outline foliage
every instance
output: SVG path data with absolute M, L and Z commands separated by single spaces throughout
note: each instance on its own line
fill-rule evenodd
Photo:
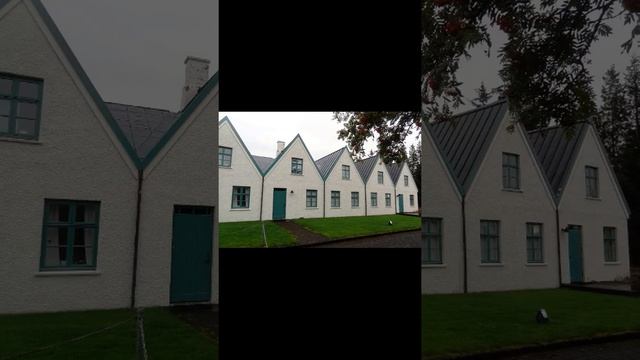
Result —
M 475 90 L 477 95 L 477 97 L 472 100 L 472 104 L 477 107 L 481 107 L 482 106 L 487 105 L 493 96 L 493 92 L 488 91 L 484 84 L 484 82 L 481 82 L 481 84 L 479 88 Z
M 619 74 L 612 65 L 606 72 L 603 78 L 604 82 L 601 93 L 602 104 L 598 115 L 595 119 L 594 124 L 599 133 L 600 137 L 607 152 L 614 168 L 618 171 L 620 168 L 620 157 L 623 150 L 624 142 L 627 130 L 629 127 L 629 113 L 627 101 L 625 95 L 624 87 L 620 80 Z
M 407 164 L 412 175 L 415 181 L 418 188 L 418 204 L 420 204 L 421 196 L 421 175 L 422 171 L 421 168 L 422 151 L 421 142 L 419 142 L 417 146 L 411 145 L 409 150 L 407 160 Z

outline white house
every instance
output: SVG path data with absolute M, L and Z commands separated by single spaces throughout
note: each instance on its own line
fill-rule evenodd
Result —
M 387 164 L 387 168 L 394 185 L 394 195 L 396 212 L 401 214 L 406 213 L 418 213 L 419 209 L 418 198 L 418 188 L 406 162 Z
M 366 159 L 356 162 L 356 166 L 365 184 L 365 192 L 367 195 L 365 200 L 366 210 L 366 215 L 377 215 L 394 214 L 396 213 L 394 197 L 394 184 L 392 179 L 389 174 L 387 167 L 382 160 L 379 155 L 375 155 Z
M 203 154 L 217 145 L 217 117 L 218 77 L 206 78 L 206 83 L 193 83 L 187 78 L 186 86 L 195 86 L 197 94 L 180 113 L 103 102 L 101 98 L 39 0 L 11 0 L 0 2 L 0 90 L 0 166 L 0 189 L 11 189 L 0 194 L 0 247 L 0 313 L 56 311 L 166 305 L 181 302 L 217 303 L 217 159 Z M 187 71 L 207 68 L 203 62 L 187 60 Z M 203 262 L 184 261 L 194 256 L 202 258 Z
M 230 120 L 226 116 L 219 124 L 219 145 L 218 158 L 220 187 L 219 185 L 220 208 L 222 221 L 251 221 L 260 220 L 263 178 L 262 170 L 254 157 L 250 153 Z
M 586 223 L 579 206 L 567 202 L 558 208 L 555 183 L 549 181 L 550 170 L 569 165 L 566 161 L 557 160 L 575 156 L 565 154 L 564 138 L 553 136 L 555 143 L 549 142 L 547 136 L 536 145 L 535 135 L 526 133 L 520 123 L 514 122 L 509 114 L 507 101 L 501 101 L 457 115 L 450 121 L 423 126 L 423 182 L 422 186 L 423 246 L 422 293 L 468 292 L 557 287 L 562 283 L 560 273 L 568 261 L 566 235 L 560 235 L 562 220 L 558 221 L 556 210 L 573 215 L 570 224 L 578 225 Z M 625 228 L 625 232 L 619 231 L 615 243 L 626 249 L 626 218 L 621 206 L 624 202 L 622 196 L 617 194 L 613 173 L 606 173 L 610 180 L 606 202 L 618 206 L 615 219 L 605 225 Z M 594 280 L 614 280 L 614 273 L 605 273 L 601 254 L 599 265 L 585 257 L 584 267 Z M 587 156 L 590 160 L 603 159 L 602 149 L 594 146 Z M 628 262 L 616 260 L 609 266 L 625 268 L 628 275 Z M 600 250 L 604 252 L 603 240 L 596 235 L 592 241 L 600 244 Z M 593 214 L 610 211 L 605 207 L 594 208 Z M 579 187 L 576 183 L 564 192 L 572 192 Z M 569 278 L 563 269 L 563 279 Z M 576 174 L 583 183 L 585 178 Z
M 365 216 L 364 183 L 357 170 L 356 165 L 351 157 L 348 148 L 344 147 L 317 160 L 316 164 L 322 175 L 324 182 L 323 217 Z

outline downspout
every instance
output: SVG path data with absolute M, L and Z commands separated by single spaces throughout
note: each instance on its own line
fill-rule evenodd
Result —
M 466 293 L 468 292 L 468 277 L 467 254 L 467 244 L 466 225 L 465 202 L 465 197 L 463 196 L 461 201 L 462 219 L 462 230 L 463 232 L 462 236 L 463 248 L 463 292 Z
M 364 182 L 364 198 L 365 212 L 365 216 L 368 216 L 367 193 L 366 186 L 366 182 Z
M 134 245 L 133 260 L 132 283 L 131 292 L 130 307 L 135 309 L 136 297 L 137 273 L 138 258 L 140 225 L 141 211 L 142 183 L 143 185 L 143 170 L 141 167 L 138 171 L 137 201 L 136 208 L 136 219 L 135 226 Z
M 262 221 L 263 219 L 263 207 L 264 189 L 264 176 L 262 176 L 261 179 L 261 192 L 260 205 L 260 209 L 259 220 Z
M 323 218 L 327 217 L 326 216 L 326 179 L 324 179 L 323 184 Z
M 556 206 L 555 214 L 556 218 L 556 224 L 557 246 L 557 251 L 558 265 L 559 287 L 562 286 L 562 273 L 561 256 L 561 252 L 560 248 L 561 244 L 560 238 L 561 234 L 559 222 L 559 210 Z
M 397 204 L 398 200 L 396 187 L 394 185 L 394 210 L 395 214 L 398 214 Z

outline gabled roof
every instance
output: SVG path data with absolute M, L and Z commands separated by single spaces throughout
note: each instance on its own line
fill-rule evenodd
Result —
M 33 4 L 61 50 L 68 61 L 101 114 L 133 163 L 141 170 L 147 166 L 195 110 L 199 106 L 218 83 L 218 73 L 214 74 L 198 93 L 180 113 L 167 129 L 162 134 L 158 131 L 153 131 L 153 136 L 149 135 L 143 147 L 139 142 L 135 142 L 136 138 L 140 139 L 139 135 L 146 131 L 131 131 L 128 137 L 125 133 L 126 127 L 130 120 L 116 120 L 107 105 L 103 100 L 85 72 L 53 20 L 40 0 L 22 0 L 29 1 Z M 0 0 L 0 9 L 11 1 Z M 140 154 L 144 154 L 144 158 L 140 158 Z M 124 131 L 121 124 L 125 125 Z M 136 149 L 133 144 L 138 145 Z
M 450 120 L 426 126 L 431 135 L 447 166 L 461 193 L 465 194 L 473 180 L 495 134 L 501 121 L 507 113 L 508 107 L 506 100 L 501 100 L 494 103 L 456 115 Z
M 531 131 L 528 134 L 529 141 L 534 152 L 544 172 L 550 187 L 553 192 L 556 199 L 559 199 L 565 186 L 583 140 L 585 136 L 588 124 L 580 123 L 573 128 L 568 128 L 557 126 Z
M 346 150 L 346 146 L 339 149 L 315 161 L 316 165 L 318 168 L 322 177 L 326 180 L 332 170 L 344 151 Z
M 365 183 L 367 182 L 377 162 L 379 155 L 377 155 L 355 162 L 356 167 L 362 178 Z
M 262 176 L 273 160 L 272 158 L 257 156 L 252 155 L 246 146 L 241 137 L 233 125 L 229 118 L 225 116 L 222 120 L 219 121 L 219 128 L 223 123 L 228 123 L 232 131 L 235 135 L 239 141 L 241 146 L 245 152 L 250 158 L 254 164 L 254 165 L 260 174 Z M 266 160 L 270 159 L 271 161 Z
M 269 166 L 263 173 L 264 176 L 268 175 L 267 174 L 275 165 L 285 154 L 290 149 L 292 145 L 295 141 L 299 139 L 305 150 L 307 154 L 311 160 L 314 166 L 322 178 L 322 173 L 321 175 L 320 171 L 307 147 L 300 135 L 301 134 L 297 134 L 292 141 L 288 143 L 288 144 L 278 155 Z
M 398 181 L 403 167 L 405 162 L 400 162 L 402 163 L 395 163 L 387 164 L 387 169 L 394 184 L 397 184 Z

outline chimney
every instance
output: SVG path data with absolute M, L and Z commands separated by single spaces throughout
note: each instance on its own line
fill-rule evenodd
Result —
M 285 142 L 283 141 L 277 141 L 277 146 L 276 157 L 283 151 L 285 146 Z
M 209 68 L 210 60 L 189 56 L 184 60 L 185 68 L 185 82 L 182 93 L 181 110 L 191 101 L 198 91 L 209 79 Z

